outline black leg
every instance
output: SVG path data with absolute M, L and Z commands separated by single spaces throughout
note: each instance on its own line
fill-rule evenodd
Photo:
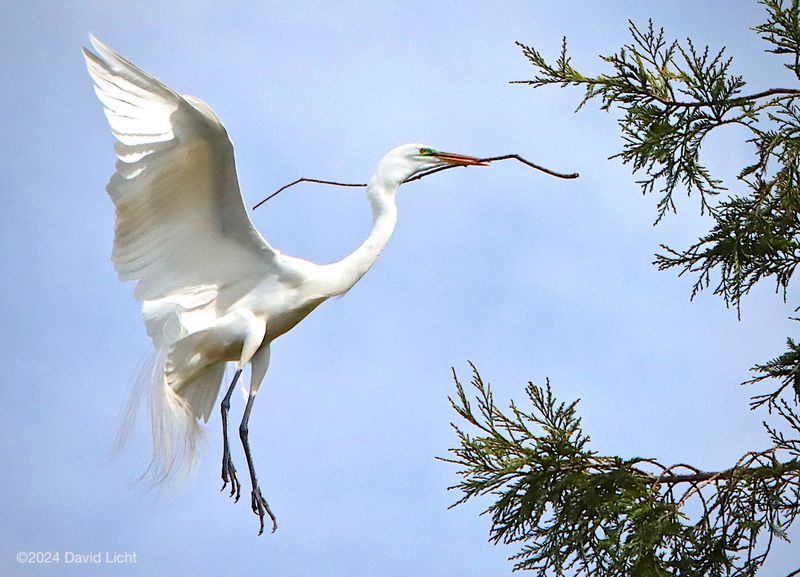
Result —
M 262 493 L 258 483 L 251 455 L 248 438 L 248 423 L 255 395 L 251 394 L 248 398 L 242 421 L 239 430 L 250 474 L 252 488 L 251 495 L 251 506 L 254 513 L 259 516 L 260 524 L 259 536 L 263 533 L 264 527 L 264 518 L 265 514 L 269 515 L 272 522 L 272 533 L 277 529 L 277 521 Z
M 228 436 L 228 411 L 230 407 L 230 399 L 233 391 L 242 371 L 240 368 L 236 372 L 224 398 L 223 399 L 220 406 L 221 412 L 224 444 L 223 448 L 222 469 L 222 474 L 223 486 L 221 490 L 224 490 L 230 480 L 231 486 L 230 496 L 235 497 L 235 501 L 239 501 L 241 486 L 236 476 L 236 472 L 231 459 Z

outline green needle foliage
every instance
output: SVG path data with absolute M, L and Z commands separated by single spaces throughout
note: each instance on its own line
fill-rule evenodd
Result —
M 768 428 L 774 446 L 764 451 L 747 453 L 727 471 L 707 472 L 686 464 L 665 466 L 652 459 L 601 456 L 590 449 L 576 412 L 577 402 L 566 404 L 555 399 L 548 381 L 544 388 L 529 383 L 526 390 L 529 412 L 512 402 L 506 413 L 495 405 L 490 388 L 472 366 L 475 401 L 471 400 L 456 376 L 457 397 L 450 402 L 457 413 L 476 433 L 471 435 L 460 426 L 454 425 L 460 444 L 445 461 L 458 465 L 462 481 L 453 487 L 463 494 L 454 506 L 481 495 L 493 495 L 496 500 L 486 511 L 492 518 L 491 541 L 522 546 L 512 558 L 516 570 L 533 570 L 539 575 L 631 576 L 752 576 L 767 557 L 775 538 L 782 539 L 800 511 L 800 442 Z M 778 408 L 800 433 L 800 419 L 789 407 Z
M 458 465 L 462 481 L 454 487 L 463 493 L 456 505 L 480 495 L 493 495 L 491 540 L 520 545 L 514 569 L 534 570 L 538 575 L 655 576 L 754 575 L 767 558 L 775 539 L 784 539 L 800 511 L 800 345 L 790 338 L 784 353 L 751 369 L 750 385 L 769 385 L 770 391 L 754 396 L 751 408 L 764 410 L 772 423 L 763 422 L 771 444 L 764 450 L 749 452 L 726 470 L 710 472 L 687 464 L 666 466 L 653 459 L 599 456 L 591 450 L 576 413 L 576 403 L 559 403 L 549 388 L 528 384 L 526 410 L 513 403 L 505 413 L 494 404 L 490 388 L 473 367 L 475 407 L 456 376 L 457 396 L 450 401 L 464 424 L 454 425 L 460 444 L 445 460 Z M 644 194 L 658 194 L 656 223 L 675 210 L 677 193 L 696 194 L 701 212 L 710 216 L 711 229 L 687 248 L 662 247 L 655 266 L 694 276 L 692 296 L 713 284 L 713 291 L 739 312 L 742 299 L 759 280 L 771 279 L 786 300 L 789 283 L 800 260 L 800 88 L 770 88 L 747 93 L 745 80 L 732 72 L 732 63 L 723 50 L 698 49 L 692 41 L 671 41 L 651 21 L 644 29 L 630 22 L 631 41 L 614 54 L 600 57 L 608 72 L 587 77 L 574 68 L 564 39 L 559 56 L 551 62 L 532 46 L 519 45 L 536 72 L 531 80 L 517 82 L 537 88 L 552 85 L 583 88 L 579 109 L 596 100 L 603 111 L 617 111 L 624 145 L 616 156 L 632 167 Z M 767 21 L 754 29 L 766 41 L 767 51 L 785 59 L 792 84 L 800 82 L 800 0 L 762 0 Z M 742 166 L 732 191 L 704 165 L 701 153 L 708 134 L 724 125 L 735 125 L 754 148 L 753 160 Z
M 618 109 L 622 114 L 619 123 L 625 145 L 617 155 L 639 175 L 643 192 L 659 194 L 657 222 L 676 208 L 675 193 L 680 190 L 699 195 L 701 211 L 711 214 L 715 223 L 709 233 L 685 250 L 666 247 L 655 263 L 662 269 L 674 268 L 697 275 L 693 295 L 710 284 L 714 272 L 718 273 L 715 292 L 738 309 L 741 299 L 761 278 L 773 277 L 783 293 L 800 259 L 798 210 L 800 206 L 799 167 L 800 141 L 800 88 L 772 88 L 744 96 L 745 80 L 731 72 L 732 62 L 723 49 L 712 56 L 708 46 L 699 51 L 692 42 L 667 41 L 663 29 L 656 29 L 651 21 L 644 31 L 631 22 L 629 28 L 633 40 L 611 56 L 601 56 L 601 60 L 611 67 L 611 72 L 594 77 L 585 76 L 572 67 L 565 39 L 559 56 L 553 65 L 535 48 L 518 44 L 537 72 L 532 80 L 516 82 L 536 88 L 551 85 L 583 87 L 585 93 L 578 108 L 597 98 L 602 110 Z M 755 149 L 754 161 L 740 169 L 737 194 L 721 195 L 726 189 L 722 181 L 714 178 L 700 157 L 707 134 L 723 125 L 741 126 Z M 798 1 L 764 0 L 769 20 L 756 29 L 772 48 L 767 51 L 792 57 L 788 65 L 795 80 L 800 79 L 800 26 Z

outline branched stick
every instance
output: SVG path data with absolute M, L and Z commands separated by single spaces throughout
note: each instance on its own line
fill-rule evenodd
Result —
M 511 159 L 516 160 L 532 168 L 558 178 L 567 179 L 575 179 L 579 177 L 579 173 L 561 173 L 536 164 L 516 154 L 508 154 L 499 156 L 479 159 L 480 161 L 490 163 L 496 161 L 506 160 Z M 253 211 L 265 203 L 276 196 L 281 192 L 291 187 L 303 182 L 307 182 L 337 186 L 346 187 L 366 187 L 367 183 L 348 183 L 308 178 L 303 177 L 296 180 L 283 186 L 253 206 Z M 435 173 L 450 169 L 459 167 L 461 165 L 448 165 L 434 168 L 420 173 L 405 180 L 404 183 L 412 182 L 418 180 Z

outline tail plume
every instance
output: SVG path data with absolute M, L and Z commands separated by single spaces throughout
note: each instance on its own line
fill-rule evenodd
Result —
M 188 316 L 212 305 L 216 294 L 216 287 L 199 286 L 188 288 L 182 293 L 143 302 L 142 309 L 149 336 L 153 339 L 155 352 L 150 361 L 143 366 L 129 398 L 118 436 L 118 446 L 124 442 L 134 422 L 138 407 L 143 399 L 148 399 L 151 427 L 152 455 L 150 463 L 142 477 L 148 477 L 156 484 L 185 480 L 191 477 L 197 462 L 198 452 L 203 444 L 205 436 L 199 418 L 207 422 L 219 392 L 226 364 L 225 360 L 195 354 L 199 351 L 214 350 L 213 331 L 188 328 Z
M 151 384 L 150 405 L 152 448 L 152 458 L 145 475 L 151 475 L 156 484 L 168 481 L 182 481 L 191 477 L 196 467 L 198 450 L 205 440 L 204 432 L 199 424 L 187 399 L 178 394 L 166 381 L 165 368 L 167 357 L 165 353 L 157 354 L 150 380 Z
M 205 433 L 198 420 L 200 418 L 207 420 L 221 384 L 225 363 L 215 364 L 200 372 L 194 382 L 185 383 L 179 394 L 166 381 L 167 351 L 157 352 L 148 363 L 144 364 L 129 397 L 117 438 L 117 448 L 124 444 L 135 421 L 135 416 L 142 401 L 147 398 L 149 407 L 152 451 L 150 463 L 140 478 L 148 478 L 154 485 L 180 483 L 192 477 L 197 464 L 199 451 L 205 440 Z

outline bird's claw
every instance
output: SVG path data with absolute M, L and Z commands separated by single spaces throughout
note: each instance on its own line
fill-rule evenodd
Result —
M 272 528 L 271 532 L 274 533 L 277 529 L 277 521 L 275 516 L 271 510 L 268 503 L 263 496 L 261 492 L 260 487 L 256 486 L 251 492 L 251 506 L 253 513 L 259 517 L 260 527 L 258 535 L 264 534 L 264 518 L 265 514 L 268 515 L 272 523 Z
M 222 469 L 222 475 L 223 485 L 220 491 L 224 491 L 229 481 L 231 484 L 230 497 L 235 497 L 235 502 L 239 501 L 241 489 L 241 485 L 236 475 L 236 470 L 229 455 L 227 453 L 223 456 Z

